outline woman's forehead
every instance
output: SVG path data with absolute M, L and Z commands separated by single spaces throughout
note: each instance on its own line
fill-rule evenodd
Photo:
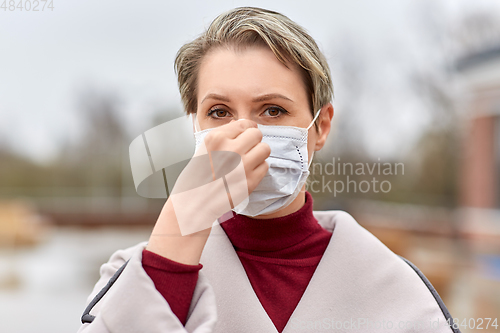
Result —
M 269 48 L 259 47 L 248 47 L 243 49 L 225 48 L 218 48 L 205 55 L 198 74 L 198 97 L 200 104 L 208 94 L 231 95 L 248 95 L 281 94 L 291 99 L 307 98 L 301 74 L 296 66 L 286 66 L 280 62 Z

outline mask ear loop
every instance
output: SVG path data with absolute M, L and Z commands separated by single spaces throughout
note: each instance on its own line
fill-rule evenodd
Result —
M 197 118 L 196 113 L 190 113 L 191 121 L 192 119 L 193 129 L 193 133 L 196 133 L 202 130 L 200 128 L 199 126 L 199 123 Z
M 319 109 L 316 113 L 316 114 L 313 119 L 309 126 L 308 125 L 307 130 L 309 130 L 315 122 L 321 112 L 321 109 Z M 311 159 L 308 164 L 308 169 L 309 169 L 312 163 L 314 155 L 314 151 L 313 150 L 311 157 Z
M 315 122 L 316 121 L 318 117 L 321 112 L 321 109 L 319 109 L 316 113 L 316 114 L 311 122 L 307 128 L 307 130 L 309 130 Z

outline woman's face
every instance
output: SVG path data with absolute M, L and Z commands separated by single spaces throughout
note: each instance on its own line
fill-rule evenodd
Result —
M 208 53 L 204 58 L 201 64 L 198 75 L 197 116 L 201 130 L 217 127 L 239 119 L 249 119 L 264 125 L 282 125 L 306 128 L 313 119 L 309 106 L 308 98 L 303 80 L 299 71 L 293 66 L 286 67 L 277 59 L 269 48 L 256 46 L 238 50 L 223 48 L 218 48 Z M 318 136 L 314 126 L 309 129 L 308 145 L 309 159 L 316 148 Z

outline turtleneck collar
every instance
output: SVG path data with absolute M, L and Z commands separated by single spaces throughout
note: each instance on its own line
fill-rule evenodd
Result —
M 305 204 L 297 211 L 291 214 L 277 218 L 267 219 L 256 219 L 242 215 L 235 214 L 235 216 L 220 224 L 236 250 L 267 251 L 278 251 L 292 246 L 304 240 L 314 232 L 322 229 L 313 215 L 313 202 L 311 194 L 305 191 Z

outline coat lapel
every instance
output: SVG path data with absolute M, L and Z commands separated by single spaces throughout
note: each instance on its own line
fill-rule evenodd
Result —
M 217 222 L 212 227 L 211 234 L 206 244 L 200 261 L 203 265 L 202 273 L 208 278 L 213 288 L 216 297 L 217 309 L 217 323 L 214 332 L 242 332 L 277 333 L 277 330 L 261 304 L 251 285 L 244 269 L 230 241 L 224 231 Z

